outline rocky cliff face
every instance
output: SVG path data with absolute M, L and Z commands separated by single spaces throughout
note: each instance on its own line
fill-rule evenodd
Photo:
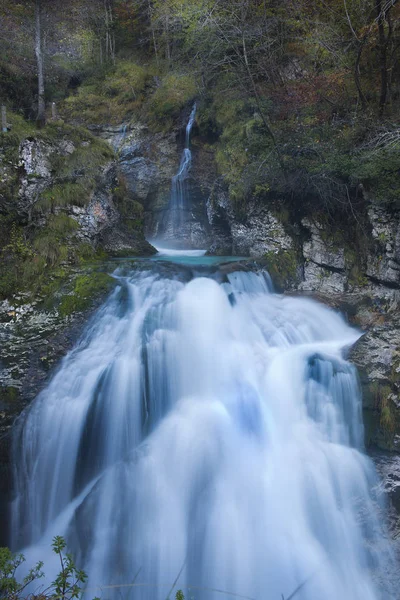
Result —
M 90 176 L 95 182 L 86 202 L 84 198 L 71 199 L 62 206 L 57 206 L 50 209 L 56 213 L 61 211 L 74 219 L 78 225 L 76 236 L 77 241 L 89 243 L 94 249 L 100 247 L 109 253 L 144 254 L 151 252 L 151 248 L 145 241 L 143 233 L 140 228 L 134 233 L 129 230 L 114 199 L 114 191 L 118 184 L 118 170 L 117 163 L 113 158 L 91 169 Z M 88 142 L 81 142 L 80 148 L 70 140 L 64 139 L 55 143 L 48 143 L 35 139 L 26 139 L 20 145 L 18 166 L 20 174 L 18 196 L 15 208 L 22 218 L 32 221 L 35 209 L 46 191 L 54 189 L 54 185 L 64 185 L 73 181 L 72 185 L 79 183 L 79 178 L 85 176 L 84 167 L 77 165 L 75 172 L 60 180 L 55 163 L 61 159 L 68 157 L 74 158 L 78 151 L 87 147 L 87 153 L 91 152 Z M 40 228 L 40 218 L 44 227 L 46 210 L 39 210 L 36 219 Z M 54 195 L 61 192 L 56 189 Z
M 18 234 L 11 235 L 9 245 L 0 242 L 0 254 L 4 266 L 8 260 L 10 270 L 20 269 L 23 277 L 26 262 L 34 275 L 24 280 L 23 285 L 16 279 L 16 290 L 10 289 L 8 297 L 4 298 L 4 288 L 0 288 L 0 339 L 3 351 L 0 366 L 0 428 L 7 428 L 19 409 L 40 387 L 33 382 L 43 382 L 50 364 L 61 354 L 54 349 L 63 345 L 56 342 L 54 348 L 50 340 L 60 337 L 68 338 L 67 330 L 75 319 L 82 323 L 81 315 L 86 313 L 93 299 L 104 296 L 112 281 L 90 265 L 99 256 L 103 262 L 107 256 L 133 256 L 150 254 L 155 251 L 144 239 L 142 209 L 132 202 L 128 191 L 120 183 L 119 165 L 110 148 L 83 131 L 76 134 L 60 126 L 51 127 L 45 138 L 28 136 L 15 146 L 13 161 L 6 155 L 5 148 L 0 147 L 0 158 L 3 189 L 8 192 L 0 196 L 0 217 L 7 223 L 8 214 L 12 217 L 12 227 L 18 223 Z M 57 255 L 59 243 L 65 244 L 65 252 Z M 45 240 L 45 253 L 39 253 Z M 58 216 L 62 217 L 60 221 L 50 222 Z M 88 253 L 89 264 L 83 260 Z
M 330 230 L 329 226 L 309 219 L 303 219 L 302 224 L 308 234 L 309 239 L 303 244 L 303 254 L 305 262 L 304 282 L 302 286 L 304 290 L 320 290 L 337 293 L 353 290 L 361 289 L 370 295 L 384 296 L 393 295 L 389 290 L 395 290 L 400 288 L 400 214 L 396 211 L 389 211 L 377 206 L 370 205 L 368 212 L 368 221 L 365 227 L 368 238 L 368 244 L 363 248 L 358 248 L 358 256 L 354 256 L 354 250 L 342 240 L 338 240 Z
M 207 214 L 212 234 L 212 243 L 209 249 L 209 254 L 261 257 L 270 252 L 293 249 L 294 241 L 285 231 L 283 225 L 270 209 L 254 201 L 250 202 L 246 208 L 246 216 L 242 219 L 238 218 L 232 205 L 227 192 L 218 182 L 207 201 Z
M 166 134 L 160 133 L 153 133 L 143 124 L 134 124 L 126 126 L 113 128 L 97 128 L 96 132 L 116 150 L 120 172 L 124 175 L 129 194 L 144 207 L 144 223 L 146 238 L 155 241 L 159 236 L 159 228 L 168 210 L 171 196 L 171 182 L 179 167 L 182 149 L 182 133 L 178 131 Z M 178 243 L 191 247 L 198 248 L 208 247 L 210 241 L 205 206 L 208 190 L 204 191 L 203 180 L 198 175 L 201 170 L 199 154 L 194 147 L 193 154 L 193 169 L 187 182 L 189 203 L 178 241 L 166 232 L 165 241 L 174 245 Z

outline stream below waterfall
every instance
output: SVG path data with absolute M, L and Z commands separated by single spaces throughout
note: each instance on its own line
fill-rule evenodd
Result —
M 162 600 L 182 589 L 186 598 L 201 600 L 235 596 L 258 600 L 372 600 L 397 597 L 389 587 L 394 560 L 384 525 L 384 507 L 374 466 L 363 450 L 363 430 L 360 392 L 355 368 L 345 359 L 345 352 L 360 336 L 338 313 L 310 299 L 275 295 L 268 273 L 235 271 L 233 266 L 221 268 L 217 264 L 228 260 L 170 252 L 170 256 L 116 267 L 117 287 L 90 321 L 75 348 L 66 357 L 46 388 L 19 420 L 14 437 L 15 496 L 12 507 L 13 549 L 23 549 L 29 563 L 41 559 L 50 578 L 58 571 L 49 547 L 53 535 L 64 535 L 78 565 L 89 574 L 86 597 Z

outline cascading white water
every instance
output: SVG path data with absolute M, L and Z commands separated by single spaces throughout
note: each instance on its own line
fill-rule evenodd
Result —
M 159 238 L 167 237 L 173 240 L 179 239 L 182 227 L 185 223 L 187 219 L 187 213 L 189 209 L 188 198 L 187 181 L 192 165 L 192 154 L 190 148 L 190 138 L 196 115 L 197 105 L 194 104 L 186 127 L 185 144 L 178 171 L 172 179 L 171 188 L 171 193 L 169 205 L 163 220 L 159 227 Z
M 114 149 L 115 151 L 119 151 L 125 140 L 127 135 L 127 131 L 128 125 L 124 124 L 121 128 L 119 136 L 117 137 L 116 138 L 113 144 Z
M 103 594 L 99 586 L 135 583 L 131 598 L 154 600 L 166 598 L 175 579 L 188 597 L 199 599 L 220 598 L 222 590 L 254 599 L 282 600 L 297 590 L 296 600 L 371 600 L 394 597 L 376 585 L 392 557 L 377 517 L 374 468 L 362 451 L 361 401 L 355 371 L 341 353 L 359 337 L 338 314 L 310 300 L 273 295 L 267 274 L 235 272 L 222 284 L 210 277 L 197 277 L 186 283 L 148 271 L 120 277 L 120 285 L 95 317 L 77 347 L 68 355 L 46 390 L 36 400 L 15 434 L 16 497 L 13 506 L 13 548 L 25 548 L 30 561 L 45 557 L 52 535 L 65 535 L 79 565 L 89 573 L 88 597 Z M 118 597 L 127 590 L 104 589 L 104 597 Z

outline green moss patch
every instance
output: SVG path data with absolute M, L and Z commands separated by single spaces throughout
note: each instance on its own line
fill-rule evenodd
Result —
M 80 312 L 89 308 L 95 300 L 109 292 L 116 284 L 116 280 L 108 274 L 100 272 L 94 272 L 78 276 L 75 281 L 72 293 L 67 295 L 62 298 L 59 308 L 60 314 L 65 317 L 75 312 Z
M 27 291 L 48 297 L 52 295 L 65 277 L 71 265 L 104 258 L 92 249 L 88 249 L 86 244 L 76 244 L 74 238 L 78 225 L 76 221 L 64 213 L 54 215 L 49 215 L 45 226 L 28 233 L 26 229 L 15 222 L 12 215 L 8 217 L 0 217 L 0 232 L 5 231 L 4 244 L 0 251 L 0 255 L 2 262 L 2 276 L 0 280 L 0 298 L 7 298 L 20 291 Z
M 161 83 L 150 97 L 147 102 L 144 108 L 146 117 L 153 130 L 159 130 L 166 131 L 172 128 L 181 111 L 189 102 L 193 100 L 197 93 L 196 81 L 192 75 L 175 73 L 169 73 L 161 81 Z
M 278 292 L 282 292 L 299 283 L 298 271 L 299 261 L 295 250 L 280 250 L 276 253 L 272 251 L 263 256 L 262 261 L 263 264 L 269 273 Z
M 183 108 L 194 99 L 198 92 L 195 77 L 191 74 L 179 72 L 163 72 L 151 61 L 142 67 L 138 62 L 119 59 L 106 73 L 88 80 L 72 95 L 65 99 L 60 108 L 60 112 L 66 120 L 89 125 L 121 125 L 121 123 L 140 120 L 147 122 L 153 131 L 167 131 L 175 125 Z
M 93 78 L 80 87 L 77 92 L 66 99 L 60 109 L 63 116 L 67 119 L 86 124 L 120 124 L 124 121 L 132 119 L 140 110 L 144 100 L 146 88 L 151 80 L 151 70 L 142 67 L 134 62 L 121 60 L 102 77 Z
M 18 389 L 12 386 L 0 386 L 0 403 L 10 405 L 15 404 L 20 401 L 20 393 Z
M 398 426 L 397 408 L 393 401 L 393 391 L 391 387 L 388 383 L 373 382 L 369 387 L 369 392 L 374 403 L 375 409 L 377 413 L 377 421 L 375 426 L 377 430 L 377 437 L 379 446 L 388 450 L 392 450 L 394 446 L 394 440 Z

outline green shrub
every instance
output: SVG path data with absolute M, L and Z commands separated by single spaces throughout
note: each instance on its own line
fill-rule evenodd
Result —
M 144 108 L 146 116 L 153 129 L 166 131 L 171 128 L 178 117 L 182 109 L 186 106 L 188 102 L 193 101 L 197 93 L 196 83 L 194 77 L 186 74 L 170 73 L 163 78 L 159 86 L 148 100 Z
M 122 101 L 136 99 L 142 95 L 149 81 L 149 75 L 148 70 L 133 62 L 124 60 L 126 61 L 119 61 L 114 69 L 105 77 L 104 84 L 102 84 L 102 90 L 106 96 L 117 97 Z
M 103 124 L 107 123 L 118 124 L 130 119 L 140 110 L 145 97 L 146 88 L 149 84 L 151 76 L 149 70 L 142 67 L 134 62 L 121 60 L 116 63 L 115 67 L 109 69 L 103 77 L 94 78 L 86 82 L 78 89 L 77 93 L 66 98 L 60 108 L 61 114 L 68 119 L 88 124 Z
M 114 154 L 109 146 L 100 140 L 96 140 L 87 146 L 81 146 L 69 155 L 65 157 L 55 155 L 53 162 L 53 168 L 58 178 L 70 178 L 86 176 L 87 177 L 94 177 L 107 162 L 114 158 Z
M 375 152 L 360 153 L 355 161 L 353 174 L 360 180 L 373 199 L 387 206 L 400 207 L 400 156 L 397 149 L 392 151 L 381 149 Z
M 35 211 L 46 212 L 52 211 L 55 207 L 64 207 L 73 205 L 78 206 L 84 206 L 89 203 L 94 186 L 93 181 L 83 180 L 85 181 L 59 183 L 52 186 L 41 193 L 39 198 L 34 207 Z
M 13 223 L 9 235 L 8 242 L 1 251 L 1 256 L 3 263 L 2 277 L 0 279 L 0 297 L 5 298 L 21 290 L 39 291 L 42 287 L 47 285 L 47 281 L 54 271 L 57 271 L 63 262 L 79 260 L 75 253 L 75 247 L 69 243 L 78 227 L 77 221 L 66 215 L 61 213 L 48 216 L 46 225 L 39 230 L 29 239 L 25 238 L 24 229 Z
M 208 114 L 215 119 L 217 129 L 220 133 L 216 148 L 215 157 L 218 171 L 224 178 L 229 187 L 229 193 L 239 217 L 244 214 L 247 201 L 251 198 L 263 199 L 274 186 L 274 181 L 280 173 L 272 143 L 258 110 L 251 98 L 244 99 L 240 95 L 240 91 L 232 90 L 226 94 L 218 93 L 214 100 L 212 107 L 207 110 Z M 265 100 L 265 110 L 268 111 L 268 102 Z M 203 117 L 200 110 L 200 124 Z
M 71 554 L 64 554 L 66 547 L 66 542 L 62 537 L 57 536 L 53 539 L 52 548 L 54 553 L 59 556 L 60 564 L 60 570 L 54 581 L 44 590 L 35 591 L 34 597 L 46 600 L 57 598 L 64 600 L 71 600 L 79 598 L 82 593 L 82 584 L 86 583 L 87 577 L 84 571 L 78 569 Z M 34 567 L 30 569 L 27 575 L 21 579 L 18 576 L 18 569 L 25 561 L 24 555 L 20 554 L 14 554 L 7 548 L 0 548 L 0 597 L 4 600 L 20 600 L 26 597 L 26 588 L 35 582 L 37 587 L 38 581 L 44 577 L 42 561 L 38 562 Z
M 57 235 L 55 235 L 51 232 L 45 230 L 45 231 L 36 238 L 33 245 L 40 261 L 45 261 L 41 264 L 45 266 L 54 266 L 60 262 L 68 260 L 68 247 L 64 245 L 60 245 L 60 241 Z

